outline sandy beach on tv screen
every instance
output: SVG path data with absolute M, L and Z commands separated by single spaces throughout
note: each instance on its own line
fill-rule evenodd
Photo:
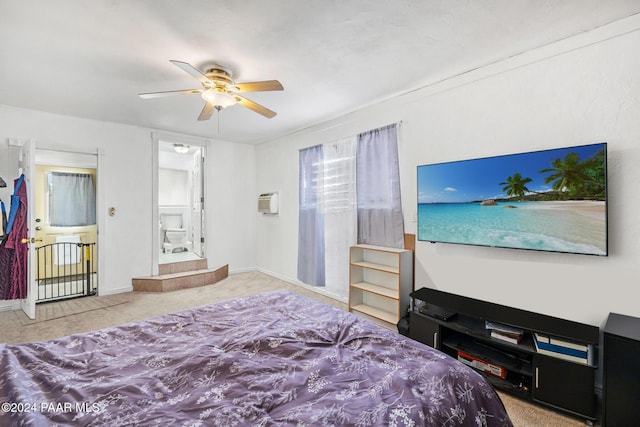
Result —
M 551 209 L 568 210 L 580 214 L 605 221 L 606 217 L 605 201 L 591 201 L 577 200 L 575 201 L 556 201 L 534 202 L 531 207 L 538 209 Z

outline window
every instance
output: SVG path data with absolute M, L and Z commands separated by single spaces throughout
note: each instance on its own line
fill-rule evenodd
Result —
M 93 225 L 96 224 L 96 209 L 95 188 L 93 175 L 89 174 L 58 172 L 52 172 L 48 174 L 48 222 L 51 226 L 68 227 Z
M 349 138 L 300 150 L 299 179 L 300 189 L 298 263 L 298 279 L 306 284 L 325 287 L 329 292 L 344 296 L 348 293 L 348 256 L 350 246 L 359 243 L 402 248 L 404 244 L 404 228 L 401 208 L 396 124 Z

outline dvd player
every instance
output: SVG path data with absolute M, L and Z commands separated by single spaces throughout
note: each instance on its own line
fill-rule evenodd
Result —
M 419 307 L 418 311 L 422 314 L 444 321 L 447 321 L 455 317 L 457 313 L 446 309 L 442 307 L 433 305 L 426 303 Z

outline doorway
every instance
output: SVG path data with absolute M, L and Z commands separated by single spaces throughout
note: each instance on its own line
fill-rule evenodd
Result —
M 97 232 L 96 209 L 97 155 L 43 150 L 36 150 L 33 187 L 34 191 L 33 209 L 35 218 L 36 263 L 35 274 L 37 285 L 37 296 L 36 303 L 46 302 L 82 296 L 95 295 L 97 291 Z
M 12 301 L 8 300 L 0 301 L 0 306 L 15 309 L 21 308 L 30 319 L 36 319 L 36 301 L 38 297 L 38 290 L 40 282 L 37 277 L 37 247 L 42 246 L 41 237 L 36 237 L 36 228 L 43 222 L 35 222 L 38 199 L 41 195 L 36 184 L 36 162 L 42 165 L 65 167 L 88 168 L 92 169 L 95 174 L 98 170 L 98 155 L 61 152 L 36 149 L 36 141 L 32 139 L 24 140 L 10 137 L 6 142 L 0 142 L 0 175 L 9 181 L 7 187 L 0 188 L 0 198 L 7 200 L 13 188 L 12 181 L 23 174 L 27 192 L 27 229 L 31 232 L 18 235 L 18 242 L 25 247 L 29 246 L 27 261 L 21 269 L 27 272 L 27 295 L 25 299 Z M 58 253 L 58 264 L 69 264 L 77 259 L 77 254 L 70 254 Z M 92 282 L 94 288 L 99 288 L 98 279 L 95 275 Z M 102 265 L 97 259 L 97 245 L 93 257 L 95 263 Z M 95 210 L 99 212 L 100 202 L 94 202 L 98 204 Z M 17 306 L 12 302 L 20 302 Z
M 204 219 L 204 170 L 205 146 L 196 142 L 156 137 L 154 143 L 157 148 L 156 191 L 155 214 L 157 227 L 154 231 L 154 258 L 158 261 L 154 265 L 154 274 L 157 274 L 157 265 L 194 260 L 205 258 Z

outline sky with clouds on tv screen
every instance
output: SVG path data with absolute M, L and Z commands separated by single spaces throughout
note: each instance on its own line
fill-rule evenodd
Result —
M 569 152 L 576 152 L 582 162 L 592 156 L 607 145 L 604 143 L 509 155 L 418 166 L 418 203 L 461 203 L 473 201 L 506 197 L 506 193 L 502 192 L 503 187 L 500 183 L 506 182 L 507 178 L 517 173 L 521 174 L 523 178 L 532 178 L 531 182 L 526 185 L 529 190 L 537 192 L 543 192 L 551 190 L 552 183 L 545 184 L 544 180 L 550 173 L 539 174 L 540 169 L 551 168 L 551 163 L 558 158 L 563 159 Z

